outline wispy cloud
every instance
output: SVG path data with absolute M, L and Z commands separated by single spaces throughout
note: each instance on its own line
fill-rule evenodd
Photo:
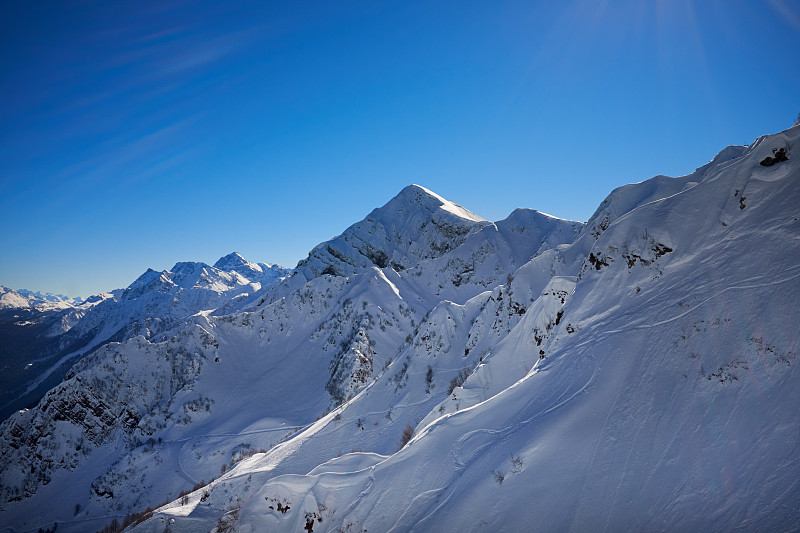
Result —
M 785 0 L 770 0 L 770 3 L 782 19 L 800 32 L 800 9 L 797 2 L 788 2 Z

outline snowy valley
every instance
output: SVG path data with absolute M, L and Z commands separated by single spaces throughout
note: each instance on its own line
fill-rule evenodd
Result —
M 17 345 L 36 339 L 38 354 L 18 352 L 16 364 L 42 359 L 31 379 L 9 375 L 2 401 L 10 416 L 0 426 L 0 527 L 9 532 L 130 530 L 146 532 L 305 531 L 325 532 L 448 531 L 794 530 L 800 527 L 799 333 L 796 321 L 800 296 L 800 167 L 797 156 L 769 167 L 759 164 L 777 148 L 798 146 L 800 125 L 744 146 L 730 146 L 689 176 L 660 176 L 613 190 L 587 223 L 563 220 L 529 209 L 517 209 L 504 220 L 490 222 L 420 186 L 412 185 L 334 238 L 315 247 L 292 271 L 229 254 L 214 265 L 181 262 L 166 272 L 147 271 L 127 288 L 79 302 L 1 289 L 0 302 L 15 324 L 28 319 L 40 325 Z

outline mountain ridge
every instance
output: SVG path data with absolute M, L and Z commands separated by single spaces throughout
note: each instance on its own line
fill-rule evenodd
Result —
M 160 338 L 140 336 L 104 346 L 79 362 L 37 407 L 1 423 L 1 518 L 16 529 L 35 529 L 59 520 L 59 531 L 101 529 L 110 514 L 117 517 L 171 500 L 135 527 L 134 531 L 190 530 L 313 531 L 520 530 L 535 524 L 546 530 L 716 529 L 748 524 L 767 529 L 793 529 L 800 521 L 797 482 L 800 464 L 786 443 L 800 438 L 792 407 L 800 406 L 796 359 L 800 344 L 792 320 L 800 280 L 798 203 L 800 167 L 793 159 L 768 168 L 758 165 L 776 144 L 793 144 L 800 138 L 800 127 L 725 150 L 694 173 L 680 178 L 659 178 L 614 190 L 586 225 L 522 209 L 495 223 L 442 210 L 445 200 L 421 187 L 410 187 L 335 238 L 319 245 L 283 280 L 217 312 L 198 312 Z M 55 499 L 70 486 L 76 502 Z
M 148 338 L 163 335 L 173 327 L 183 323 L 193 314 L 206 310 L 227 308 L 243 305 L 247 298 L 288 275 L 288 270 L 276 265 L 251 271 L 251 281 L 235 270 L 226 271 L 198 262 L 179 262 L 171 270 L 157 271 L 149 268 L 126 288 L 76 301 L 62 301 L 55 307 L 49 304 L 35 306 L 36 313 L 25 321 L 13 318 L 21 307 L 8 307 L 10 320 L 0 323 L 8 334 L 7 348 L 10 361 L 0 387 L 4 392 L 0 399 L 0 410 L 6 418 L 13 410 L 29 406 L 39 400 L 47 390 L 56 385 L 76 361 L 109 342 L 119 342 L 140 334 Z M 27 345 L 36 346 L 39 351 L 32 364 L 19 359 L 28 352 Z M 39 328 L 19 327 L 28 323 L 44 325 L 46 331 L 40 332 Z

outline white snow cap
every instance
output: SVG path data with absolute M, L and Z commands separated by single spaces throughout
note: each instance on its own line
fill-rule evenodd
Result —
M 396 198 L 408 199 L 413 202 L 415 197 L 419 201 L 421 192 L 429 199 L 439 202 L 438 207 L 455 215 L 465 219 L 477 222 L 485 221 L 485 219 L 475 214 L 461 206 L 440 196 L 426 188 L 416 184 L 413 184 L 406 187 L 398 194 Z
M 262 273 L 262 268 L 258 265 L 247 260 L 240 254 L 235 251 L 220 258 L 213 266 L 218 269 L 226 271 L 235 270 L 238 268 L 245 267 Z

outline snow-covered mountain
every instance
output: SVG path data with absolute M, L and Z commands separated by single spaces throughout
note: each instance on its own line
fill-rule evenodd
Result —
M 66 296 L 49 293 L 36 292 L 24 289 L 15 290 L 0 285 L 0 310 L 9 309 L 34 309 L 38 311 L 46 311 L 61 310 L 69 308 L 79 307 L 88 303 L 80 298 L 71 298 Z
M 586 225 L 521 209 L 492 224 L 423 188 L 413 185 L 332 240 L 317 246 L 289 277 L 210 311 L 190 315 L 161 335 L 143 335 L 103 346 L 78 362 L 35 408 L 13 416 L 0 426 L 0 522 L 15 532 L 58 526 L 58 531 L 93 531 L 125 522 L 138 531 L 428 531 L 797 529 L 800 525 L 800 479 L 797 367 L 800 338 L 795 322 L 800 284 L 800 167 L 794 158 L 769 167 L 758 164 L 775 148 L 796 145 L 800 131 L 797 127 L 741 147 L 729 147 L 693 174 L 680 178 L 659 177 L 612 191 Z M 183 263 L 168 273 L 148 272 L 130 288 L 154 294 L 201 284 L 206 267 Z
M 34 293 L 25 292 L 33 316 L 20 318 L 26 309 L 22 306 L 7 309 L 7 315 L 0 314 L 0 332 L 10 339 L 2 350 L 6 371 L 0 381 L 4 392 L 0 397 L 0 414 L 5 418 L 15 410 L 39 401 L 45 392 L 59 383 L 72 365 L 87 354 L 110 342 L 121 342 L 138 335 L 149 339 L 162 335 L 200 311 L 223 313 L 236 308 L 261 291 L 281 280 L 289 271 L 277 265 L 251 263 L 234 252 L 221 258 L 213 267 L 199 262 L 178 262 L 172 269 L 159 272 L 149 269 L 128 287 L 82 300 L 53 300 L 41 305 Z M 6 292 L 4 296 L 13 297 L 15 293 Z M 45 315 L 34 311 L 51 311 Z
M 244 302 L 263 289 L 272 285 L 287 275 L 289 271 L 277 265 L 257 264 L 250 262 L 235 252 L 218 260 L 214 267 L 201 262 L 179 262 L 169 270 L 159 272 L 149 269 L 124 290 L 114 292 L 114 297 L 98 305 L 74 327 L 82 334 L 91 331 L 96 331 L 96 338 L 122 340 L 138 335 L 150 338 L 166 331 L 195 313 L 206 310 L 221 313 L 220 307 L 231 309 Z
M 394 271 L 402 271 L 418 264 L 423 260 L 437 258 L 461 245 L 469 234 L 491 223 L 459 206 L 418 185 L 411 185 L 404 189 L 384 206 L 374 210 L 363 220 L 350 227 L 341 235 L 316 247 L 309 253 L 309 257 L 298 264 L 297 272 L 309 280 L 321 274 L 350 275 L 372 266 L 383 268 L 390 266 Z
M 20 289 L 16 290 L 0 287 L 0 419 L 5 419 L 15 410 L 31 403 L 35 404 L 45 392 L 59 381 L 68 367 L 63 368 L 56 380 L 43 380 L 40 386 L 32 386 L 39 378 L 42 372 L 60 359 L 59 355 L 71 351 L 70 347 L 78 344 L 66 340 L 62 334 L 78 322 L 90 308 L 111 295 L 105 294 L 85 299 L 69 298 L 60 295 L 44 294 Z M 32 392 L 25 393 L 30 387 Z

